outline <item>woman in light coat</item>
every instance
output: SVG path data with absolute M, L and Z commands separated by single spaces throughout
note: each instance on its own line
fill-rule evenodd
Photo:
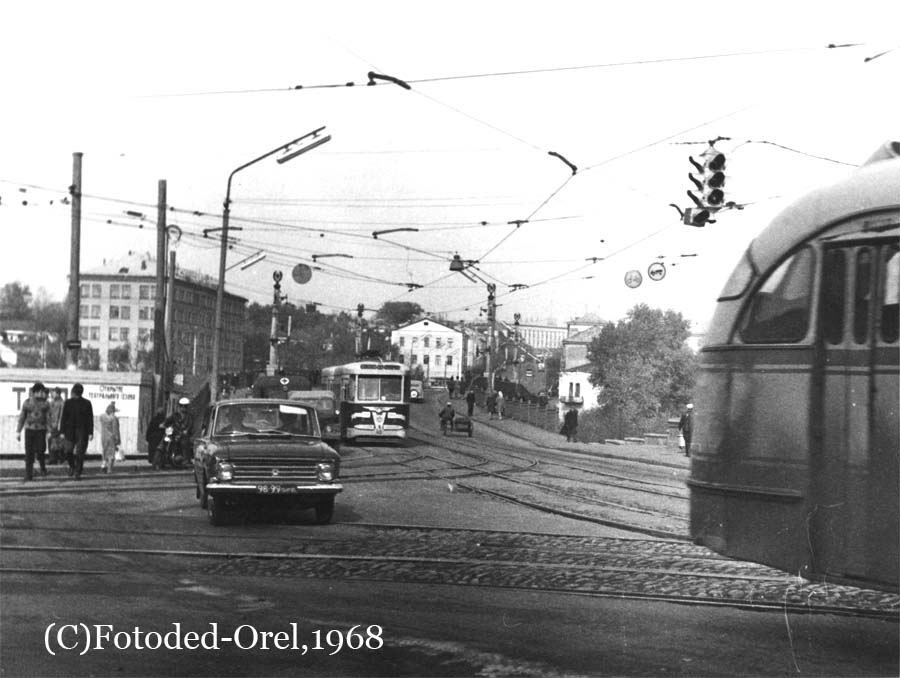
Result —
M 101 472 L 111 473 L 115 462 L 116 453 L 120 444 L 120 430 L 119 421 L 115 414 L 116 407 L 114 402 L 110 402 L 105 412 L 99 416 L 101 432 L 102 459 Z

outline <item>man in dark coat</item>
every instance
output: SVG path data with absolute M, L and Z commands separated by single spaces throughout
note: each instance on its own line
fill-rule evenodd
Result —
M 145 435 L 145 439 L 147 443 L 148 449 L 147 453 L 148 457 L 148 462 L 152 464 L 157 449 L 164 436 L 164 430 L 163 425 L 166 419 L 165 410 L 160 407 L 154 415 L 149 421 Z
M 474 391 L 470 388 L 466 395 L 467 411 L 467 415 L 472 418 L 476 399 Z
M 566 436 L 567 442 L 577 442 L 576 438 L 578 423 L 578 414 L 577 409 L 571 408 L 566 411 L 564 417 L 563 432 Z
M 83 470 L 84 459 L 89 441 L 93 439 L 94 423 L 92 405 L 90 401 L 82 396 L 84 388 L 82 384 L 77 383 L 72 386 L 71 397 L 65 401 L 61 416 L 60 429 L 66 441 L 66 455 L 69 467 L 69 475 L 74 476 L 76 480 L 80 480 Z
M 685 442 L 685 455 L 690 458 L 690 456 L 693 422 L 692 418 L 693 410 L 693 404 L 688 404 L 684 413 L 680 419 L 678 428 Z

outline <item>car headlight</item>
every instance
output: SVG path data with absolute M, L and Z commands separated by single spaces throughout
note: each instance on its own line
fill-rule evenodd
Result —
M 231 463 L 219 461 L 216 466 L 216 480 L 224 482 L 233 480 L 234 468 Z
M 336 474 L 335 471 L 335 466 L 333 462 L 321 462 L 317 464 L 317 477 L 320 482 L 330 482 L 334 480 Z

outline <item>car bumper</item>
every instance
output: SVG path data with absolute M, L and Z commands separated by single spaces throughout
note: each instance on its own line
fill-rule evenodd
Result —
M 321 495 L 333 495 L 342 491 L 343 487 L 339 484 L 289 485 L 274 483 L 209 483 L 206 487 L 207 492 L 211 494 L 238 495 L 236 494 L 261 496 L 272 495 L 298 496 Z

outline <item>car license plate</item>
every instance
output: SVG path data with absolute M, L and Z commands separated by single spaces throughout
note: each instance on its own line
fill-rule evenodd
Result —
M 288 494 L 297 492 L 297 488 L 292 486 L 286 486 L 269 484 L 257 485 L 257 492 L 261 494 Z

